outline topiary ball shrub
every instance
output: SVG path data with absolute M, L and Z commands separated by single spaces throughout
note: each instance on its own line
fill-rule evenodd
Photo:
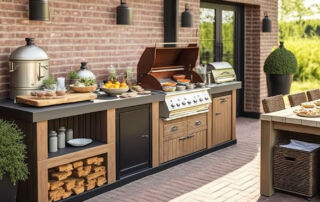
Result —
M 18 127 L 15 123 L 7 121 L 0 119 L 0 179 L 1 181 L 6 174 L 10 178 L 13 185 L 16 185 L 16 182 L 26 180 L 29 174 L 27 166 L 25 162 L 26 156 L 26 146 L 23 142 L 24 135 L 22 131 Z
M 283 42 L 280 42 L 280 46 L 269 55 L 266 60 L 264 64 L 264 71 L 268 74 L 276 74 L 283 75 L 294 74 L 297 70 L 297 60 L 294 54 L 290 51 L 285 48 Z

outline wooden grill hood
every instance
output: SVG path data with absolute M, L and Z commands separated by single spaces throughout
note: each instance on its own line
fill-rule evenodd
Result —
M 196 73 L 193 70 L 196 64 L 199 54 L 199 47 L 195 44 L 190 44 L 185 47 L 147 47 L 143 53 L 138 64 L 137 73 L 137 79 L 140 85 L 142 85 L 144 88 L 160 90 L 162 89 L 160 84 L 159 79 L 164 78 L 169 78 L 175 74 L 185 74 L 187 78 L 192 80 L 192 82 L 202 82 L 201 77 Z

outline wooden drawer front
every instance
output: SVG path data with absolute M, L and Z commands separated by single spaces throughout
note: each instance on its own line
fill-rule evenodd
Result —
M 184 120 L 176 120 L 165 123 L 164 127 L 164 131 L 163 135 L 164 137 L 164 141 L 175 138 L 181 137 L 186 135 L 187 131 L 187 120 L 183 119 Z
M 207 117 L 204 113 L 204 115 L 198 116 L 194 118 L 190 118 L 188 121 L 188 132 L 189 134 L 195 132 L 203 130 L 207 128 Z
M 166 141 L 163 142 L 163 153 L 161 161 L 161 163 L 175 159 L 192 153 L 206 148 L 206 130 L 202 130 L 202 131 L 197 132 L 177 138 Z

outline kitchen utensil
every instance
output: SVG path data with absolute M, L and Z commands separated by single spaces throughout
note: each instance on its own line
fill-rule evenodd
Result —
M 65 133 L 66 130 L 65 127 L 60 127 L 58 130 L 58 148 L 60 149 L 65 148 L 65 144 L 66 140 Z
M 18 48 L 11 53 L 9 60 L 9 70 L 11 79 L 10 80 L 10 98 L 15 99 L 17 95 L 29 95 L 33 91 L 39 90 L 43 84 L 43 80 L 49 78 L 49 58 L 46 52 L 41 48 L 35 45 L 34 38 L 26 38 L 26 45 Z
M 50 131 L 48 135 L 49 137 L 49 152 L 57 152 L 58 150 L 58 139 L 56 131 Z
M 115 89 L 111 88 L 101 88 L 103 91 L 112 96 L 114 96 L 119 95 L 128 91 L 129 90 L 128 86 L 127 88 L 121 88 L 117 89 L 113 88 Z
M 67 142 L 67 143 L 72 146 L 77 147 L 85 146 L 91 143 L 92 143 L 92 139 L 86 138 L 78 138 L 70 140 Z

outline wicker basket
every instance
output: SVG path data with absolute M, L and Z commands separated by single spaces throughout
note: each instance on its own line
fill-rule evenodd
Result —
M 275 146 L 273 153 L 273 185 L 275 189 L 277 189 L 305 196 L 310 197 L 314 196 L 319 190 L 319 158 L 320 156 L 319 149 L 309 152 Z

